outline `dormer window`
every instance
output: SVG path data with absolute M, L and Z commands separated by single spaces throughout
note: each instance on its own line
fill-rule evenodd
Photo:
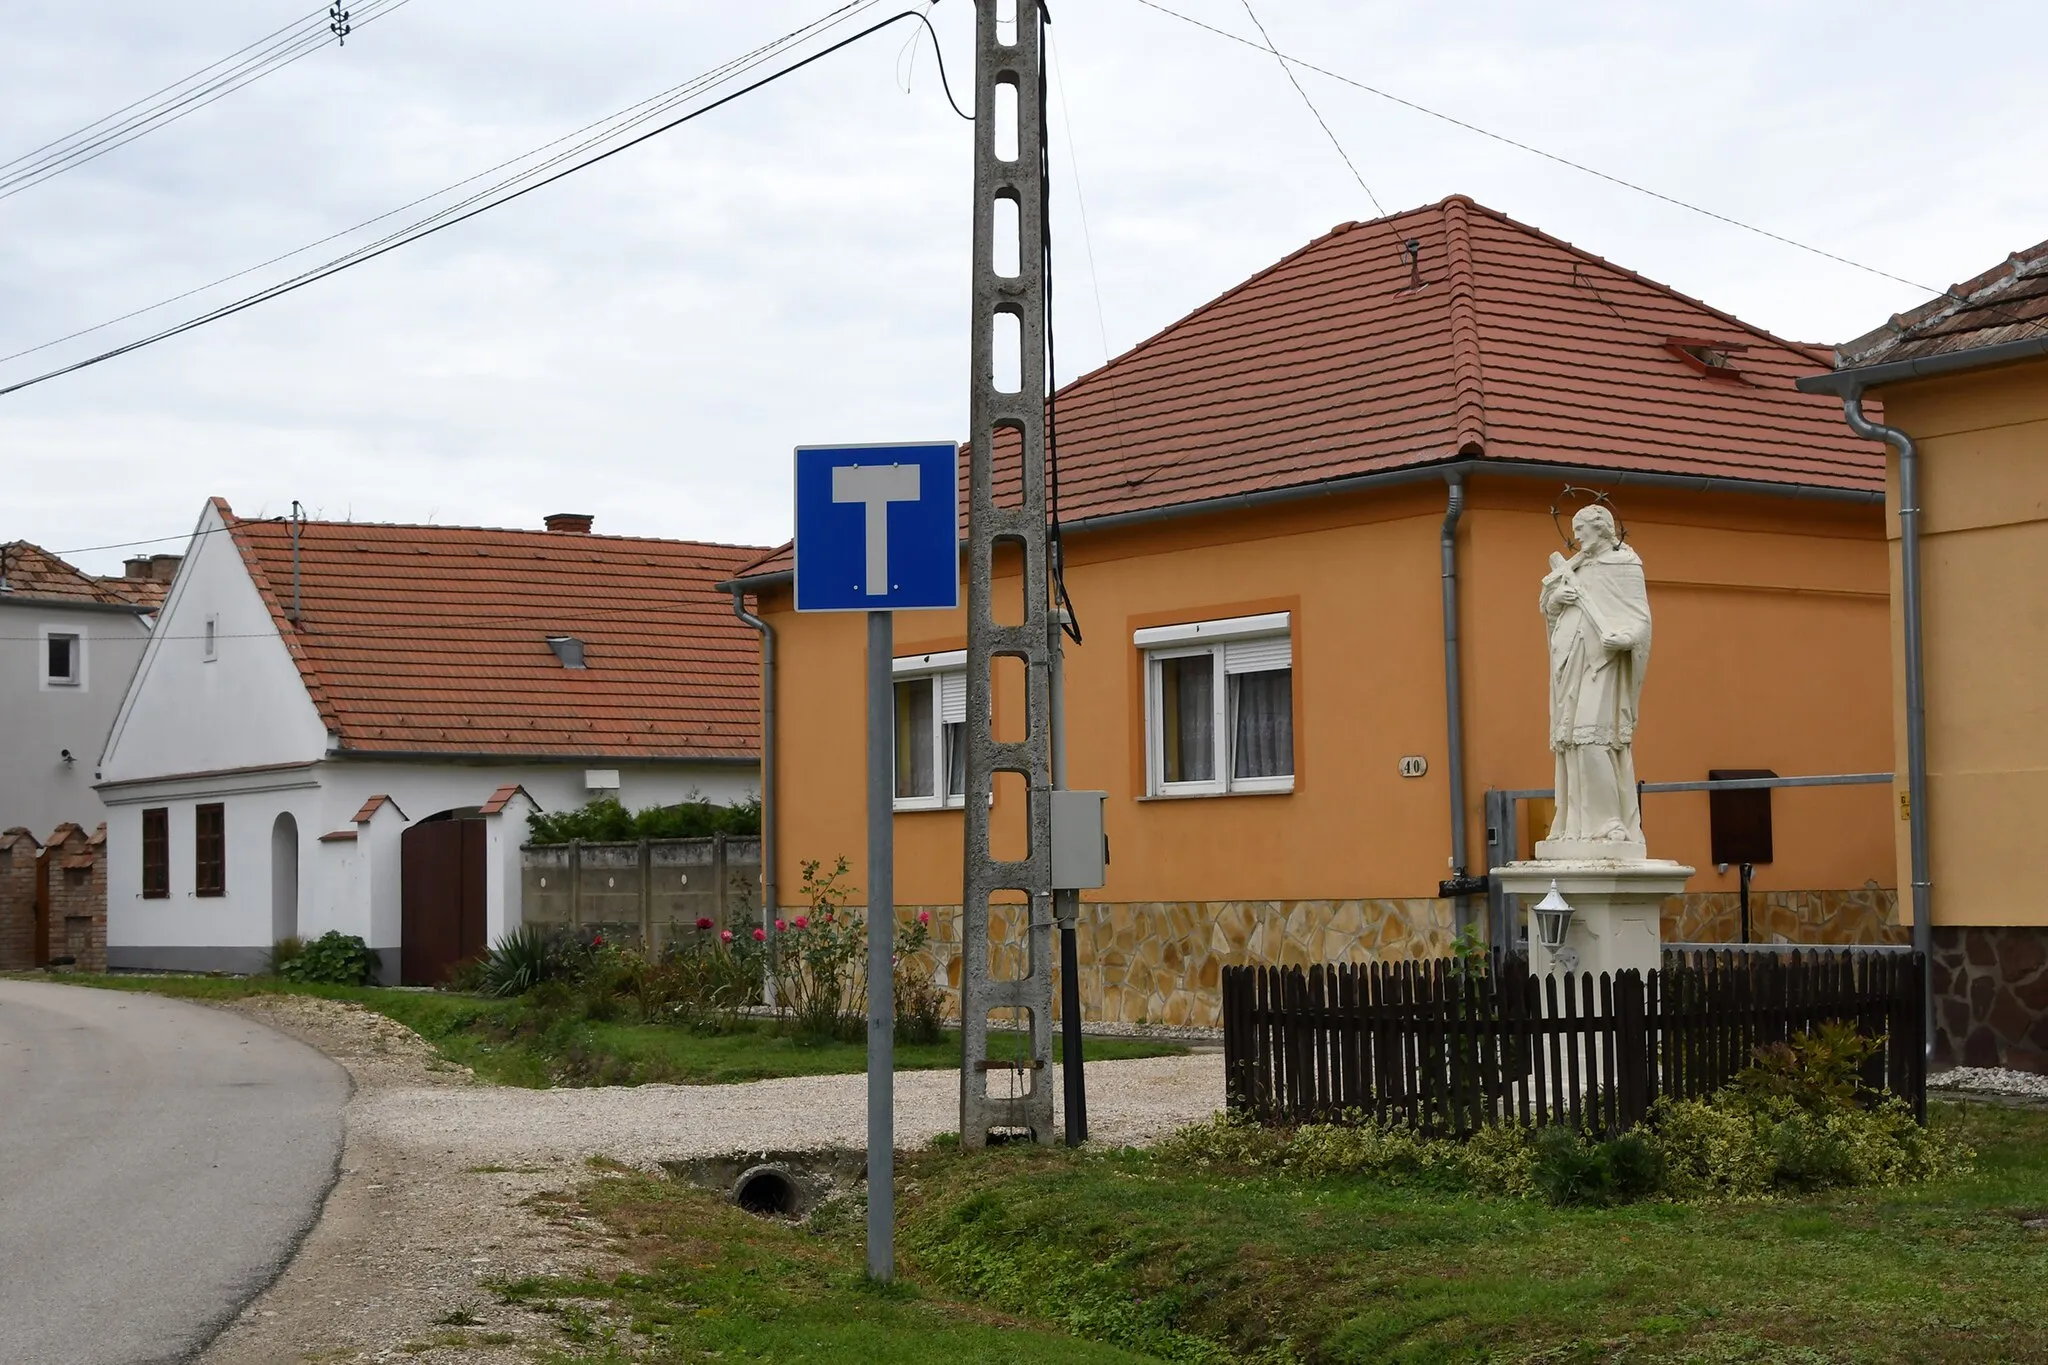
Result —
M 1733 357 L 1748 352 L 1748 345 L 1715 340 L 1687 337 L 1671 337 L 1665 341 L 1664 348 L 1697 372 L 1712 378 L 1741 383 L 1749 382 L 1744 374 L 1736 367 Z
M 584 641 L 576 637 L 565 635 L 546 636 L 546 642 L 565 669 L 586 669 Z

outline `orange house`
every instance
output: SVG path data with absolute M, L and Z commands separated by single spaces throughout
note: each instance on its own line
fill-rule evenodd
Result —
M 1082 906 L 1083 1001 L 1092 1019 L 1212 1023 L 1221 965 L 1441 954 L 1464 923 L 1507 922 L 1481 898 L 1446 900 L 1438 882 L 1488 866 L 1487 792 L 1549 787 L 1544 636 L 1536 586 L 1584 489 L 1607 494 L 1647 565 L 1657 632 L 1636 752 L 1644 781 L 1698 780 L 1723 767 L 1801 775 L 1885 772 L 1891 766 L 1883 459 L 1841 426 L 1837 405 L 1793 388 L 1826 354 L 1784 341 L 1461 197 L 1378 221 L 1342 225 L 1056 394 L 1057 461 L 1067 583 L 1085 639 L 1065 648 L 1069 786 L 1108 791 L 1109 879 Z M 790 905 L 801 860 L 846 857 L 864 877 L 862 621 L 792 612 L 787 547 L 731 582 L 774 649 L 767 784 L 774 895 Z M 961 612 L 897 617 L 897 901 L 931 909 L 946 970 L 962 888 Z M 1776 860 L 1758 871 L 1757 937 L 1839 942 L 1896 937 L 1888 790 L 1879 785 L 1774 792 Z M 1650 851 L 1702 869 L 1667 909 L 1666 938 L 1732 939 L 1735 878 L 1709 862 L 1708 798 L 1697 794 L 1645 798 Z M 993 795 L 996 831 L 1020 851 L 1023 793 L 1003 774 Z M 1021 676 L 994 679 L 998 734 L 1021 735 Z

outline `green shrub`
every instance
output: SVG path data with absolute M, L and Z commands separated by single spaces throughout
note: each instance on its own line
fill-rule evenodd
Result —
M 1540 1129 L 1535 1140 L 1535 1160 L 1532 1173 L 1534 1185 L 1549 1203 L 1560 1206 L 1605 1204 L 1612 1192 L 1611 1174 L 1596 1148 L 1589 1146 L 1575 1129 L 1560 1124 Z
M 360 937 L 329 931 L 287 958 L 278 972 L 287 980 L 299 983 L 355 986 L 372 984 L 381 966 L 378 953 L 368 947 Z
M 529 813 L 529 841 L 536 845 L 560 845 L 576 840 L 588 842 L 632 842 L 644 838 L 694 838 L 720 834 L 748 837 L 760 834 L 761 806 L 758 798 L 723 807 L 701 799 L 632 812 L 614 798 L 600 798 L 571 811 Z
M 565 949 L 563 935 L 536 924 L 524 924 L 502 937 L 485 957 L 480 982 L 482 990 L 492 995 L 515 996 L 527 994 L 543 983 L 569 975 L 571 970 L 570 955 Z
M 295 935 L 277 939 L 270 951 L 268 962 L 268 973 L 274 976 L 283 976 L 285 966 L 303 953 L 305 944 L 303 939 Z

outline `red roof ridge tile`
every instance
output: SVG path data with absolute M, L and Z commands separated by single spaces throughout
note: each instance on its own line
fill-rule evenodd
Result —
M 1456 378 L 1456 442 L 1459 455 L 1485 453 L 1485 398 L 1473 279 L 1472 254 L 1466 213 L 1474 206 L 1464 196 L 1453 196 L 1443 202 L 1450 281 L 1450 313 L 1453 367 Z
M 480 812 L 485 815 L 500 814 L 515 796 L 527 795 L 521 785 L 516 783 L 500 785 L 483 804 Z M 530 803 L 532 798 L 528 796 Z

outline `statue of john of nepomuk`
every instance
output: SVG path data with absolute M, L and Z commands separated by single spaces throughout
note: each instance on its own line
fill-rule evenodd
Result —
M 1614 517 L 1603 505 L 1581 508 L 1572 521 L 1577 551 L 1568 559 L 1554 552 L 1538 598 L 1549 634 L 1551 747 L 1555 755 L 1556 814 L 1547 842 L 1615 846 L 1609 856 L 1641 858 L 1643 841 L 1632 752 L 1639 703 L 1651 646 L 1651 623 L 1643 564 L 1634 550 L 1620 542 Z M 1604 856 L 1602 848 L 1556 848 L 1549 856 Z

